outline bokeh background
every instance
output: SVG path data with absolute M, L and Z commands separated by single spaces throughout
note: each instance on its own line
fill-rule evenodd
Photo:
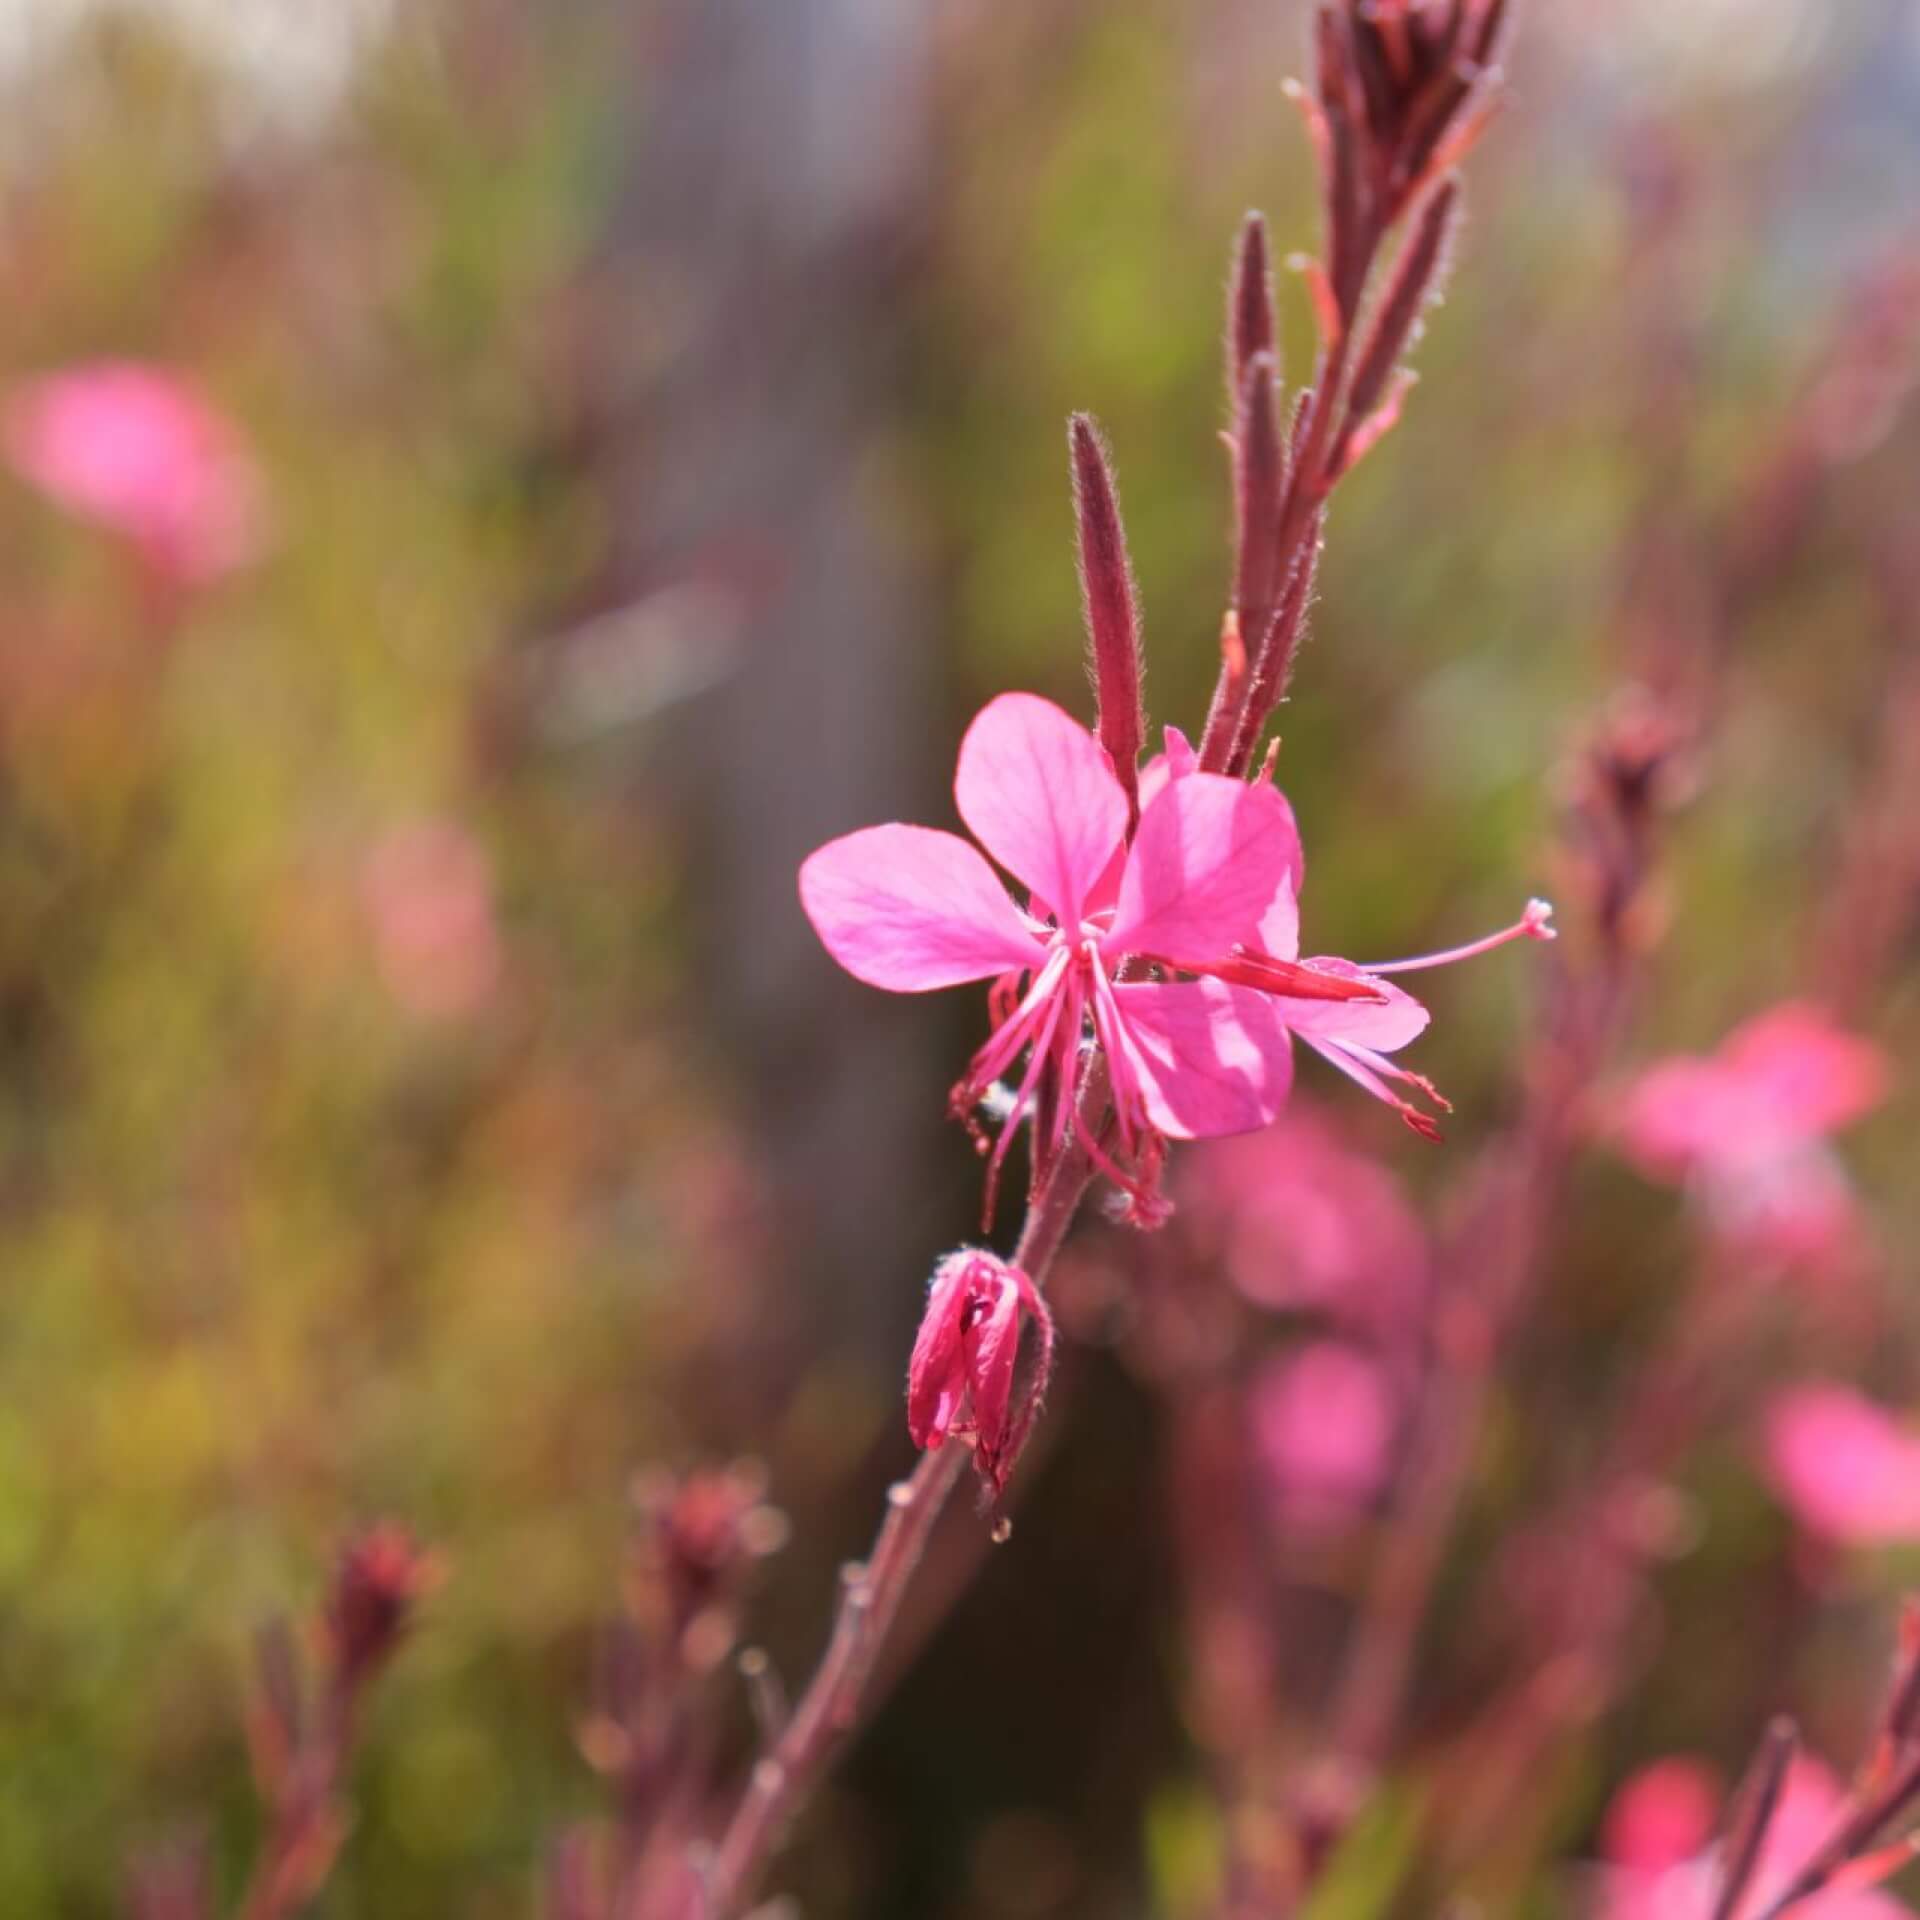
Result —
M 929 1259 L 969 1232 L 978 1172 L 943 1098 L 981 1016 L 969 995 L 893 1001 L 838 975 L 798 914 L 793 869 L 824 837 L 885 817 L 942 821 L 957 734 L 986 694 L 1026 685 L 1085 709 L 1062 422 L 1087 406 L 1111 436 L 1145 605 L 1153 717 L 1197 724 L 1211 682 L 1229 547 L 1217 338 L 1229 242 L 1245 207 L 1266 209 L 1281 253 L 1315 243 L 1307 147 L 1280 84 L 1304 65 L 1304 9 L 1290 0 L 540 0 L 123 5 L 10 0 L 0 10 L 0 384 L 103 358 L 151 360 L 199 381 L 254 448 L 271 528 L 250 565 L 162 596 L 124 545 L 8 478 L 0 518 L 0 1913 L 108 1915 L 143 1848 L 199 1832 L 233 1887 L 258 1831 L 241 1730 L 255 1624 L 311 1605 L 342 1528 L 392 1513 L 444 1552 L 449 1575 L 376 1702 L 354 1778 L 358 1820 L 322 1910 L 332 1915 L 529 1914 L 554 1835 L 604 1801 L 574 1738 L 621 1581 L 637 1469 L 758 1457 L 792 1537 L 759 1575 L 751 1631 L 797 1677 L 906 1448 L 898 1383 Z M 1525 0 L 1507 109 L 1470 167 L 1470 219 L 1403 424 L 1342 492 L 1283 749 L 1324 945 L 1373 956 L 1469 938 L 1552 886 L 1558 769 L 1618 686 L 1718 665 L 1698 795 L 1676 827 L 1633 1055 L 1709 1047 L 1744 1014 L 1846 975 L 1849 1016 L 1911 1063 L 1920 1002 L 1898 868 L 1870 968 L 1829 887 L 1920 666 L 1920 423 L 1902 409 L 1920 233 L 1920 11 L 1908 0 Z M 1016 1522 L 805 1829 L 781 1877 L 819 1915 L 1037 1916 L 1191 1912 L 1211 1841 L 1180 1679 L 1179 1605 L 1156 1402 L 1109 1353 L 1075 1348 Z M 1731 1768 L 1777 1706 L 1854 1738 L 1888 1646 L 1898 1550 L 1806 1560 L 1731 1430 L 1704 1445 L 1685 1482 L 1711 1520 L 1669 1584 L 1637 1686 L 1572 1745 L 1501 1886 L 1542 1911 L 1569 1911 L 1605 1792 L 1637 1758 L 1686 1745 Z M 1635 1362 L 1687 1245 L 1678 1202 L 1597 1155 L 1575 1184 L 1523 1382 L 1501 1398 L 1475 1486 L 1478 1539 Z M 1506 955 L 1438 981 L 1420 1060 L 1457 1102 L 1452 1143 L 1431 1150 L 1305 1067 L 1307 1090 L 1422 1203 L 1508 1107 L 1529 1036 L 1528 966 Z M 1906 1088 L 1847 1147 L 1908 1317 L 1920 1223 Z M 1753 493 L 1787 447 L 1805 497 L 1787 541 Z M 1284 282 L 1289 362 L 1311 362 L 1306 302 Z M 745 1706 L 715 1687 L 722 1752 L 745 1753 Z M 1920 1382 L 1887 1345 L 1877 1386 L 1895 1400 Z

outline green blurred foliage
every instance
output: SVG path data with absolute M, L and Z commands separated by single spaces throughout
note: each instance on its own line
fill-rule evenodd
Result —
M 419 1913 L 464 1887 L 482 1911 L 521 1912 L 543 1830 L 585 1792 L 568 1745 L 584 1628 L 611 1603 L 629 1471 L 683 1436 L 654 1391 L 688 1322 L 660 1293 L 680 1272 L 706 1183 L 726 1175 L 697 1083 L 664 1035 L 678 866 L 656 823 L 615 786 L 529 753 L 511 734 L 517 631 L 578 593 L 600 549 L 594 501 L 554 453 L 564 298 L 599 207 L 595 147 L 608 105 L 537 50 L 405 42 L 375 64 L 327 148 L 228 165 L 209 93 L 159 42 L 116 28 L 44 81 L 77 112 L 38 152 L 8 211 L 16 283 L 0 355 L 17 372 L 102 353 L 155 357 L 200 375 L 254 437 L 271 482 L 277 537 L 263 564 L 164 615 L 145 606 L 128 555 L 9 486 L 4 500 L 6 740 L 0 843 L 6 1338 L 0 1344 L 0 1579 L 5 1585 L 0 1910 L 107 1912 L 130 1850 L 173 1825 L 216 1816 L 230 1874 L 253 1843 L 239 1739 L 249 1631 L 270 1610 L 310 1610 L 342 1527 L 375 1512 L 404 1513 L 457 1569 L 378 1713 L 360 1824 L 333 1910 Z M 474 1007 L 410 1004 L 384 976 L 369 867 L 387 836 L 447 822 L 480 850 L 497 963 Z

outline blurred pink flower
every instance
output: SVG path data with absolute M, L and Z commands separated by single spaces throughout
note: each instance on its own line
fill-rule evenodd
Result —
M 1719 1775 L 1705 1763 L 1687 1756 L 1671 1756 L 1642 1767 L 1616 1791 L 1603 1818 L 1600 1836 L 1601 1857 L 1611 1865 L 1641 1874 L 1658 1874 L 1697 1856 L 1713 1836 L 1723 1790 Z
M 201 584 L 252 561 L 265 543 L 265 490 L 256 462 L 236 428 L 186 378 L 132 362 L 100 362 L 45 376 L 16 388 L 7 403 L 1 435 L 9 462 L 22 477 L 67 511 L 130 539 L 160 575 L 177 584 Z
M 950 1434 L 973 1435 L 976 1468 L 997 1496 L 1002 1491 L 1028 1435 L 1051 1369 L 1054 1335 L 1052 1318 L 1028 1275 L 983 1249 L 961 1249 L 938 1263 L 909 1365 L 908 1414 L 910 1437 L 920 1449 L 938 1449 Z M 1031 1378 L 1017 1408 L 1012 1400 L 1021 1334 L 1029 1318 L 1035 1323 L 1041 1345 Z
M 1627 1089 L 1612 1119 L 1623 1155 L 1652 1179 L 1694 1184 L 1722 1234 L 1790 1261 L 1815 1261 L 1845 1252 L 1858 1236 L 1858 1207 L 1846 1176 L 1824 1144 L 1828 1136 L 1860 1118 L 1886 1097 L 1890 1076 L 1885 1056 L 1869 1042 L 1842 1030 L 1817 1006 L 1789 1002 L 1741 1025 L 1712 1056 L 1680 1056 L 1653 1065 Z
M 1329 1531 L 1356 1517 L 1385 1488 L 1400 1420 L 1397 1398 L 1384 1364 L 1361 1349 L 1339 1340 L 1315 1341 L 1268 1363 L 1254 1384 L 1249 1406 L 1255 1451 L 1284 1524 L 1309 1531 Z
M 361 889 L 372 932 L 380 975 L 396 1002 L 426 1019 L 458 1017 L 476 1013 L 494 996 L 502 970 L 502 950 L 495 914 L 490 866 L 484 850 L 464 828 L 450 821 L 428 820 L 395 829 L 380 840 L 365 859 Z
M 1775 1397 L 1766 1415 L 1763 1455 L 1767 1477 L 1784 1504 L 1807 1529 L 1839 1544 L 1860 1545 L 1920 1539 L 1920 1437 L 1882 1408 L 1845 1385 L 1801 1386 Z
M 1714 1776 L 1702 1763 L 1676 1757 L 1649 1765 L 1620 1787 L 1601 1827 L 1602 1870 L 1600 1908 L 1603 1920 L 1699 1920 L 1712 1906 L 1715 1865 L 1710 1845 L 1718 1820 Z M 1802 1753 L 1792 1761 L 1751 1880 L 1736 1910 L 1735 1920 L 1755 1920 L 1833 1831 L 1846 1807 L 1840 1782 L 1822 1762 Z M 1873 1887 L 1848 1886 L 1810 1897 L 1793 1911 L 1807 1920 L 1906 1920 L 1907 1906 Z
M 1378 1161 L 1347 1146 L 1327 1117 L 1295 1101 L 1271 1129 L 1208 1144 L 1187 1158 L 1180 1191 L 1192 1225 L 1216 1235 L 1228 1276 L 1243 1295 L 1262 1308 L 1321 1312 L 1381 1340 L 1392 1340 L 1417 1324 L 1427 1285 L 1427 1253 L 1423 1231 L 1396 1177 Z

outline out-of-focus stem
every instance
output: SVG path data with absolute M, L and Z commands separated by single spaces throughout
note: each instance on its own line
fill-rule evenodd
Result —
M 1447 1249 L 1443 1263 L 1457 1290 L 1443 1310 L 1437 1361 L 1406 1452 L 1409 1463 L 1356 1624 L 1330 1724 L 1329 1761 L 1337 1773 L 1367 1775 L 1379 1765 L 1399 1719 L 1418 1638 L 1467 1487 L 1502 1344 L 1527 1296 L 1573 1145 L 1578 1091 L 1596 1074 L 1623 1019 L 1631 978 L 1629 953 L 1617 948 L 1586 994 L 1569 994 L 1550 1066 L 1536 1078 L 1515 1135 L 1489 1155 L 1479 1202 Z
M 349 1687 L 336 1685 L 327 1703 L 322 1722 L 291 1759 L 288 1776 L 274 1800 L 270 1834 L 238 1909 L 238 1920 L 290 1920 L 317 1895 L 337 1837 L 328 1830 L 336 1818 L 334 1794 L 353 1735 L 353 1701 Z

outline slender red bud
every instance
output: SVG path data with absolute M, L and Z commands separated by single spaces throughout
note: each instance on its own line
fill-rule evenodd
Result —
M 1275 364 L 1270 354 L 1257 355 L 1248 368 L 1239 406 L 1242 424 L 1235 450 L 1237 540 L 1234 598 L 1240 633 L 1261 640 L 1271 620 L 1279 586 L 1281 520 L 1287 482 L 1288 453 L 1280 432 Z
M 1273 379 L 1277 386 L 1279 374 L 1273 286 L 1265 221 L 1258 212 L 1249 212 L 1243 224 L 1229 291 L 1227 355 L 1228 396 L 1237 435 L 1245 431 L 1243 408 L 1251 363 L 1260 355 L 1269 355 L 1275 360 Z
M 1097 734 L 1128 797 L 1130 820 L 1139 816 L 1137 767 L 1147 731 L 1141 689 L 1142 669 L 1137 603 L 1110 463 L 1095 424 L 1088 415 L 1075 414 L 1070 421 L 1069 436 L 1079 540 L 1079 568 L 1089 645 L 1089 664 L 1097 705 Z
M 1378 409 L 1401 355 L 1417 340 L 1422 313 L 1440 296 L 1450 262 L 1448 254 L 1459 202 L 1457 187 L 1450 181 L 1427 201 L 1401 250 L 1358 357 L 1349 398 L 1345 439 Z
M 1257 651 L 1252 684 L 1243 711 L 1229 768 L 1238 773 L 1250 765 L 1260 732 L 1284 695 L 1316 583 L 1321 533 L 1324 522 L 1324 507 L 1314 515 L 1289 577 L 1278 608 Z
M 1329 138 L 1322 184 L 1325 225 L 1325 270 L 1339 326 L 1328 334 L 1329 343 L 1349 330 L 1356 319 L 1378 240 L 1385 226 L 1381 201 L 1388 165 L 1380 120 L 1392 111 L 1391 97 L 1375 97 L 1383 78 L 1377 70 L 1371 72 L 1361 49 L 1372 46 L 1368 27 L 1340 9 L 1326 9 L 1315 17 L 1315 88 Z

